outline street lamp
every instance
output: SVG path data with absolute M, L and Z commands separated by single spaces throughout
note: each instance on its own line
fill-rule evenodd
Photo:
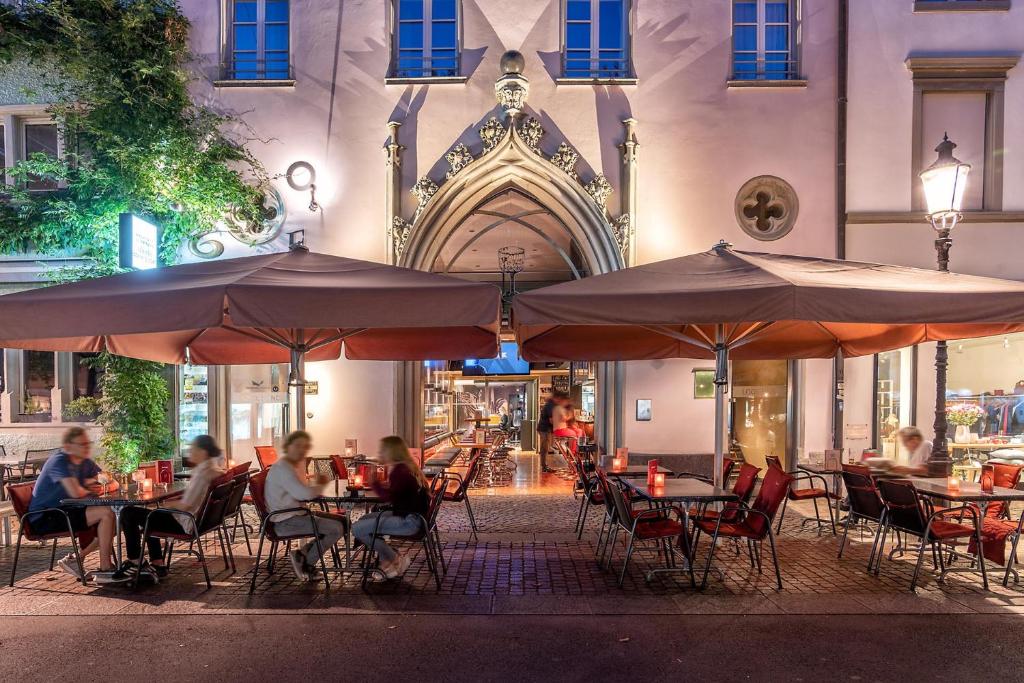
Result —
M 968 175 L 971 167 L 952 156 L 956 145 L 945 135 L 935 150 L 938 154 L 937 160 L 920 174 L 924 190 L 929 220 L 936 233 L 935 245 L 939 271 L 948 273 L 949 252 L 952 245 L 951 232 L 962 218 L 961 208 Z M 947 447 L 946 388 L 948 357 L 946 341 L 938 341 L 936 349 L 935 365 L 936 373 L 936 393 L 933 448 L 930 460 L 930 468 L 934 474 L 947 474 L 951 463 Z

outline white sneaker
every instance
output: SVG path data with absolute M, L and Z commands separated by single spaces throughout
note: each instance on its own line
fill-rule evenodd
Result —
M 83 574 L 74 555 L 69 554 L 57 562 L 57 567 L 66 573 L 71 575 L 80 581 L 83 579 Z
M 289 557 L 293 571 L 300 580 L 305 581 L 309 581 L 310 579 L 309 573 L 305 570 L 305 559 L 300 550 L 296 549 L 289 552 Z
M 385 576 L 389 579 L 394 579 L 404 575 L 411 563 L 411 559 L 406 555 L 399 555 L 396 562 L 395 562 L 385 570 Z

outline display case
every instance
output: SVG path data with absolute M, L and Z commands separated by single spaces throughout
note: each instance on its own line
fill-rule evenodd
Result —
M 196 436 L 210 433 L 209 370 L 207 366 L 195 365 L 186 365 L 179 368 L 178 395 L 179 399 L 178 422 L 178 437 L 179 449 L 182 453 Z

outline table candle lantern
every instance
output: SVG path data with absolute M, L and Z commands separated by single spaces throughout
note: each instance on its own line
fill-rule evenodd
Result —
M 142 481 L 146 479 L 146 474 L 144 470 L 140 469 L 133 472 L 131 476 L 132 481 L 134 482 L 139 490 L 141 490 L 141 485 Z
M 612 470 L 621 470 L 624 466 L 624 462 L 622 458 L 615 456 L 612 460 Z
M 948 488 L 953 491 L 959 491 L 960 487 L 960 478 L 953 476 L 948 478 Z
M 140 491 L 144 493 L 149 493 L 153 491 L 153 480 L 150 478 L 144 478 L 139 483 L 140 487 Z
M 983 465 L 981 469 L 980 480 L 981 491 L 992 494 L 994 486 L 994 467 L 991 465 Z
M 361 488 L 363 484 L 363 478 L 361 474 L 357 473 L 353 475 L 353 488 Z
M 660 472 L 655 473 L 654 484 L 656 487 L 660 487 L 664 486 L 665 482 L 665 474 Z

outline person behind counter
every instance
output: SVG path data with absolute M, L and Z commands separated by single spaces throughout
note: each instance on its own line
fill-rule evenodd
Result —
M 899 430 L 897 434 L 899 441 L 908 454 L 908 465 L 891 468 L 891 472 L 918 475 L 924 475 L 928 473 L 928 464 L 933 446 L 932 442 L 925 440 L 923 433 L 918 427 L 908 426 Z

